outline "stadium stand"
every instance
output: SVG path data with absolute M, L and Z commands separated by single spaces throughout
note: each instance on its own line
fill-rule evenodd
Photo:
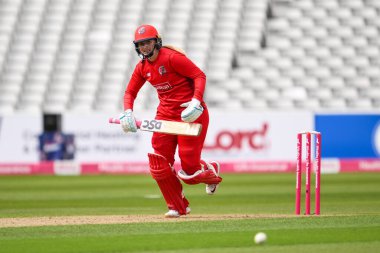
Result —
M 211 108 L 294 109 L 329 109 L 350 110 L 377 109 L 380 105 L 380 18 L 380 1 L 374 0 L 189 0 L 106 0 L 2 0 L 0 4 L 0 113 L 6 114 L 21 111 L 36 113 L 43 111 L 57 112 L 70 111 L 116 111 L 122 109 L 122 96 L 127 81 L 138 59 L 132 43 L 134 30 L 141 22 L 155 25 L 162 34 L 164 43 L 182 47 L 193 61 L 206 72 L 208 79 L 206 98 Z M 156 107 L 157 99 L 149 87 L 144 87 L 139 96 L 139 109 L 152 109 Z

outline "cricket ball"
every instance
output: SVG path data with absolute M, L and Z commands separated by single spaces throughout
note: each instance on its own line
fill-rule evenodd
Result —
M 262 232 L 259 232 L 255 235 L 254 240 L 256 244 L 261 244 L 265 243 L 267 239 L 267 235 L 266 234 Z

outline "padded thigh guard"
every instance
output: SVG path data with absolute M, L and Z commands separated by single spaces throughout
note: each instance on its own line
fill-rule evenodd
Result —
M 164 157 L 160 155 L 156 154 L 148 153 L 149 160 L 150 170 L 152 176 L 156 181 L 163 195 L 169 209 L 172 210 L 176 210 L 182 215 L 186 215 L 186 208 L 189 204 L 187 200 L 183 195 L 182 190 L 182 186 L 180 182 L 172 168 Z
M 182 170 L 181 169 L 178 173 L 178 177 L 184 182 L 189 185 L 203 183 L 208 184 L 219 184 L 222 180 L 222 179 L 219 175 L 219 171 L 216 171 L 216 170 L 212 165 L 201 160 L 201 169 L 197 171 L 192 175 L 188 175 Z

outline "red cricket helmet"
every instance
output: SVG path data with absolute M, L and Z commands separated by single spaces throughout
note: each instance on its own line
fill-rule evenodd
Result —
M 148 55 L 143 55 L 138 48 L 137 43 L 145 41 L 155 39 L 156 41 L 155 47 L 158 51 L 162 46 L 162 40 L 155 27 L 151 25 L 143 24 L 145 25 L 141 25 L 136 29 L 133 43 L 135 44 L 135 48 L 138 55 L 144 59 L 147 58 L 151 57 L 153 55 L 153 51 Z

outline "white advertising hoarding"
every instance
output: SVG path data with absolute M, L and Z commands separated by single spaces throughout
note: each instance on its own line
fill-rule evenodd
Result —
M 202 157 L 208 159 L 216 159 L 221 161 L 250 160 L 258 161 L 263 160 L 294 160 L 296 155 L 296 135 L 298 131 L 312 130 L 314 125 L 312 113 L 299 111 L 295 112 L 256 112 L 246 111 L 236 112 L 210 111 L 210 123 Z M 143 132 L 124 134 L 119 125 L 113 125 L 108 123 L 109 114 L 97 113 L 88 115 L 68 114 L 63 115 L 63 132 L 75 135 L 76 154 L 74 159 L 78 162 L 121 162 L 147 161 L 147 153 L 152 152 L 151 141 L 151 133 Z M 42 116 L 14 115 L 0 118 L 0 162 L 38 162 L 39 158 L 38 151 L 38 136 L 42 131 Z M 139 113 L 138 118 L 153 117 L 153 113 Z
M 4 117 L 0 117 L 0 162 L 35 162 L 39 160 L 38 151 L 38 135 L 41 131 L 42 127 L 42 117 L 34 115 L 17 114 Z

